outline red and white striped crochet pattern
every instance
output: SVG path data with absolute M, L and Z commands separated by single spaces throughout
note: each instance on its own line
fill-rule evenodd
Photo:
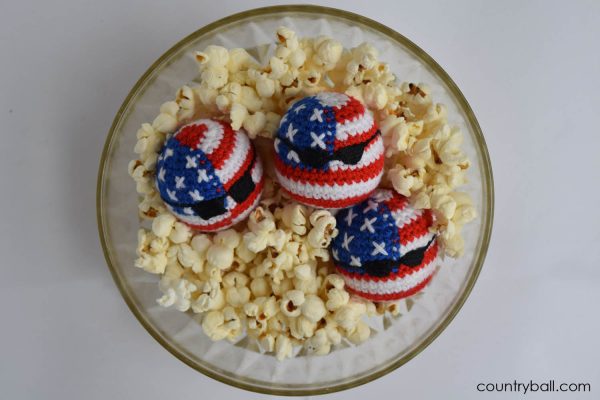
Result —
M 217 231 L 230 227 L 245 218 L 258 203 L 264 185 L 262 164 L 252 144 L 244 132 L 233 130 L 230 125 L 222 121 L 206 119 L 200 119 L 183 126 L 167 140 L 158 158 L 156 183 L 162 199 L 170 211 L 179 219 L 194 229 L 205 232 Z
M 336 217 L 339 234 L 332 242 L 331 249 L 336 269 L 345 279 L 347 289 L 358 296 L 374 301 L 391 301 L 411 296 L 425 287 L 435 273 L 438 248 L 435 234 L 430 231 L 433 220 L 430 210 L 418 210 L 411 206 L 407 198 L 393 191 L 380 189 L 363 202 L 337 213 Z
M 295 103 L 282 118 L 275 140 L 275 164 L 277 177 L 284 190 L 293 198 L 299 202 L 319 208 L 344 208 L 362 201 L 377 187 L 383 174 L 384 158 L 383 141 L 370 111 L 358 100 L 345 94 L 329 92 L 323 92 L 313 96 L 307 97 Z

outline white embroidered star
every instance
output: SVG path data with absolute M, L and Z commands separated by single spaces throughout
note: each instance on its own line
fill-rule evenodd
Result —
M 372 197 L 376 200 L 380 202 L 386 201 L 391 199 L 393 196 L 392 192 L 389 190 L 379 190 L 374 193 Z
M 184 184 L 185 177 L 183 176 L 176 176 L 175 179 L 175 188 L 178 189 L 185 188 L 185 182 Z
M 363 225 L 360 227 L 360 231 L 368 230 L 370 233 L 374 233 L 375 231 L 372 225 L 377 219 L 377 217 L 374 217 L 370 219 L 369 218 L 365 218 Z
M 298 105 L 298 106 L 294 108 L 294 112 L 297 114 L 302 110 L 306 108 L 307 107 L 303 104 L 302 104 Z
M 376 242 L 372 242 L 374 249 L 371 254 L 373 256 L 380 254 L 387 256 L 388 254 L 386 250 L 385 249 L 385 242 L 378 243 Z
M 363 211 L 363 213 L 367 213 L 367 212 L 372 210 L 375 211 L 378 209 L 378 203 L 371 200 L 368 200 L 368 204 Z
M 322 149 L 326 150 L 326 145 L 323 140 L 325 136 L 325 132 L 317 136 L 314 132 L 310 132 L 311 137 L 313 140 L 311 144 L 311 148 L 318 146 Z
M 178 201 L 178 199 L 175 193 L 175 191 L 172 191 L 168 189 L 166 189 L 167 193 L 169 197 L 172 201 Z
M 276 138 L 275 138 L 274 143 L 274 147 L 277 154 L 279 154 L 279 149 L 280 139 Z
M 287 159 L 295 161 L 296 163 L 300 163 L 300 160 L 298 155 L 295 151 L 291 150 L 290 150 L 287 155 Z
M 335 260 L 336 260 L 340 259 L 338 257 L 338 253 L 337 249 L 332 249 L 332 255 Z
M 168 148 L 165 150 L 165 154 L 164 159 L 165 161 L 168 157 L 173 156 L 174 153 L 173 150 L 174 149 Z
M 191 198 L 195 201 L 201 201 L 204 199 L 200 194 L 198 190 L 197 189 L 193 191 L 189 191 L 189 194 Z
M 161 167 L 158 174 L 158 178 L 159 180 L 164 182 L 165 180 L 165 175 L 166 171 L 165 169 Z
M 280 123 L 280 125 L 284 123 L 286 120 L 287 122 L 287 114 L 283 114 L 285 115 L 281 118 Z
M 350 208 L 346 217 L 345 218 L 346 223 L 347 221 L 348 226 L 351 226 L 352 222 L 352 220 L 358 215 L 353 212 L 353 208 Z
M 351 266 L 360 267 L 362 266 L 360 258 L 361 257 L 350 255 L 351 260 L 350 263 Z
M 294 135 L 296 134 L 298 130 L 297 129 L 293 129 L 293 126 L 291 122 L 288 126 L 288 129 L 286 133 L 286 137 L 291 141 L 289 142 L 293 142 Z
M 193 208 L 188 207 L 184 207 L 186 208 L 183 208 L 183 212 L 188 215 L 193 215 L 194 213 L 192 209 Z
M 203 169 L 199 169 L 198 172 L 198 183 L 204 182 L 202 181 L 209 182 L 210 180 L 210 178 L 208 176 L 207 171 Z
M 343 244 L 342 242 L 342 247 L 348 251 L 349 251 L 349 245 L 354 238 L 354 236 L 350 236 L 349 238 L 346 232 L 344 234 Z
M 197 168 L 197 164 L 196 159 L 195 157 L 185 156 L 187 162 L 185 167 L 189 169 L 190 168 Z
M 313 108 L 313 113 L 311 117 L 310 116 L 310 121 L 314 121 L 317 120 L 321 123 L 323 122 L 322 113 L 323 115 L 323 111 L 324 110 L 315 108 L 314 110 Z

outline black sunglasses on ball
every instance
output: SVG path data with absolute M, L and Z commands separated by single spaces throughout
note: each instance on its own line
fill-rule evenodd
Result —
M 252 179 L 251 173 L 256 159 L 256 154 L 254 153 L 249 167 L 244 173 L 230 188 L 225 195 L 208 200 L 204 200 L 199 202 L 186 204 L 178 203 L 168 203 L 172 206 L 184 208 L 191 208 L 197 216 L 204 220 L 208 220 L 213 217 L 225 214 L 227 212 L 226 205 L 226 200 L 227 196 L 231 197 L 239 204 L 243 203 L 251 194 L 254 190 L 256 185 Z
M 348 165 L 356 165 L 361 159 L 368 144 L 378 135 L 380 135 L 380 131 L 378 130 L 363 142 L 344 147 L 335 151 L 332 155 L 325 151 L 309 148 L 298 148 L 286 138 L 278 138 L 292 150 L 297 153 L 299 158 L 302 163 L 316 169 L 320 169 L 329 162 L 334 160 L 338 160 Z

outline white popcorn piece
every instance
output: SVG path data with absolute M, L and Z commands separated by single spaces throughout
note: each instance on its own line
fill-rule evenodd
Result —
M 275 349 L 275 338 L 273 335 L 269 334 L 264 334 L 266 335 L 262 335 L 259 339 L 259 345 L 261 349 L 265 352 L 273 352 Z
M 159 287 L 163 294 L 157 301 L 158 304 L 164 307 L 169 307 L 173 306 L 178 310 L 184 312 L 190 308 L 191 304 L 191 294 L 196 291 L 197 287 L 192 283 L 185 279 L 178 279 L 172 280 L 165 277 L 161 279 Z
M 230 55 L 229 50 L 220 46 L 210 45 L 202 52 L 196 52 L 196 60 L 202 68 L 212 68 L 223 67 L 228 64 Z
M 275 348 L 276 358 L 281 361 L 287 358 L 291 358 L 292 356 L 293 347 L 291 342 L 289 338 L 279 333 L 275 340 Z
M 319 321 L 324 318 L 327 313 L 325 305 L 322 299 L 316 295 L 311 294 L 306 296 L 301 308 L 302 315 L 310 321 L 315 323 Z
M 173 228 L 169 235 L 169 240 L 176 244 L 183 243 L 189 241 L 192 235 L 191 229 L 185 224 L 178 221 L 173 224 Z
M 307 281 L 315 278 L 314 274 L 310 265 L 306 264 L 302 264 L 295 267 L 294 268 L 294 273 L 296 278 L 298 279 Z
M 331 347 L 331 343 L 325 329 L 318 329 L 313 336 L 308 339 L 305 343 L 305 347 L 309 354 L 322 355 L 326 355 L 330 353 Z
M 257 277 L 251 281 L 250 286 L 251 291 L 254 296 L 257 297 L 269 296 L 272 293 L 270 285 L 268 281 L 265 277 Z
M 220 340 L 226 338 L 229 332 L 225 327 L 225 317 L 222 311 L 208 311 L 204 316 L 201 325 L 205 333 L 208 337 L 214 341 Z
M 147 123 L 143 123 L 138 131 L 137 130 L 136 137 L 138 139 L 145 138 L 155 136 L 157 133 L 154 129 L 151 124 Z
M 303 316 L 299 316 L 298 318 L 292 318 L 290 321 L 290 332 L 292 336 L 296 339 L 300 339 L 309 338 L 313 336 L 316 328 L 316 323 Z
M 243 305 L 247 303 L 250 299 L 251 293 L 248 287 L 243 286 L 241 287 L 226 287 L 224 291 L 225 291 L 225 298 L 227 303 L 232 306 L 238 308 L 243 307 Z
M 308 243 L 315 249 L 324 249 L 328 247 L 332 239 L 337 236 L 338 232 L 336 228 L 336 220 L 328 211 L 322 210 L 317 210 L 310 217 L 313 227 L 308 234 L 307 239 Z M 316 214 L 320 214 L 316 217 L 312 217 Z
M 359 321 L 357 324 L 348 335 L 348 339 L 354 344 L 357 345 L 367 340 L 370 336 L 371 331 L 369 326 L 363 321 Z
M 166 213 L 158 216 L 153 220 L 152 225 L 152 232 L 158 237 L 168 237 L 173 229 L 176 219 L 172 214 Z
M 134 265 L 139 268 L 141 268 L 148 272 L 156 274 L 163 274 L 167 265 L 167 259 L 166 254 L 162 253 L 156 254 L 143 253 L 141 256 L 134 261 Z
M 342 54 L 343 48 L 340 42 L 333 39 L 328 38 L 319 43 L 316 49 L 316 54 L 312 57 L 317 64 L 322 66 L 324 70 L 329 70 L 334 68 L 336 64 L 339 60 Z
M 349 293 L 342 289 L 332 288 L 327 293 L 327 297 L 326 308 L 330 311 L 334 311 L 340 308 L 348 303 L 350 298 Z
M 229 72 L 236 72 L 249 68 L 253 63 L 252 58 L 245 49 L 241 48 L 236 48 L 229 50 L 229 61 L 227 65 Z
M 296 317 L 300 316 L 302 312 L 300 308 L 305 302 L 304 292 L 297 290 L 290 290 L 285 292 L 281 301 L 280 308 L 282 313 L 288 317 Z
M 262 112 L 259 111 L 251 115 L 247 116 L 243 122 L 243 126 L 244 130 L 248 133 L 248 136 L 252 139 L 256 138 L 259 134 L 264 128 L 266 124 L 266 115 Z
M 175 118 L 176 118 L 179 110 L 179 104 L 175 101 L 169 101 L 164 103 L 163 103 L 160 108 L 160 112 L 163 113 L 167 114 Z
M 198 97 L 192 89 L 188 86 L 184 85 L 177 91 L 176 96 L 176 102 L 179 107 L 177 118 L 179 120 L 187 120 L 192 119 L 196 112 L 196 107 L 199 101 Z
M 350 302 L 342 307 L 335 311 L 334 315 L 334 319 L 337 324 L 345 330 L 350 331 L 355 328 L 359 321 L 362 315 L 366 314 L 366 307 L 363 303 Z
M 175 116 L 165 113 L 160 113 L 155 119 L 152 123 L 152 127 L 156 130 L 163 133 L 168 133 L 174 131 L 177 126 L 177 119 Z
M 206 255 L 207 262 L 211 265 L 221 270 L 227 269 L 233 264 L 234 258 L 234 252 L 231 248 L 224 245 L 218 244 L 212 244 L 208 249 Z
M 241 241 L 241 236 L 236 230 L 232 229 L 229 229 L 218 232 L 214 237 L 213 240 L 214 243 L 222 245 L 231 249 L 235 249 L 239 245 Z
M 230 116 L 232 129 L 237 130 L 241 128 L 244 121 L 247 117 L 248 111 L 246 107 L 240 103 L 234 103 L 231 107 Z
M 303 235 L 308 231 L 306 226 L 307 220 L 306 216 L 307 212 L 306 207 L 300 204 L 296 203 L 287 203 L 283 208 L 280 215 L 281 219 L 285 226 L 291 229 L 295 234 Z

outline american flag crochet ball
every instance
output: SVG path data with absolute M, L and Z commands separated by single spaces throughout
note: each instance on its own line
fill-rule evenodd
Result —
M 332 242 L 331 250 L 336 268 L 344 277 L 348 289 L 356 295 L 374 301 L 387 301 L 396 300 L 413 295 L 425 287 L 432 277 L 435 271 L 438 248 L 435 234 L 429 231 L 432 224 L 432 213 L 428 210 L 417 210 L 410 205 L 407 198 L 389 190 L 380 189 L 373 193 L 366 201 L 337 213 L 336 217 L 339 234 Z
M 182 127 L 167 140 L 158 158 L 156 183 L 162 199 L 170 211 L 180 220 L 197 230 L 207 232 L 224 229 L 244 219 L 257 204 L 263 189 L 263 172 L 262 165 L 249 139 L 243 132 L 235 131 L 225 122 L 207 119 L 199 119 Z
M 282 118 L 274 143 L 275 149 L 275 164 L 277 177 L 284 190 L 297 201 L 312 206 L 322 208 L 344 208 L 362 201 L 377 187 L 383 174 L 384 158 L 383 142 L 371 112 L 358 100 L 345 94 L 330 92 L 323 92 L 313 96 L 307 97 L 295 103 Z

